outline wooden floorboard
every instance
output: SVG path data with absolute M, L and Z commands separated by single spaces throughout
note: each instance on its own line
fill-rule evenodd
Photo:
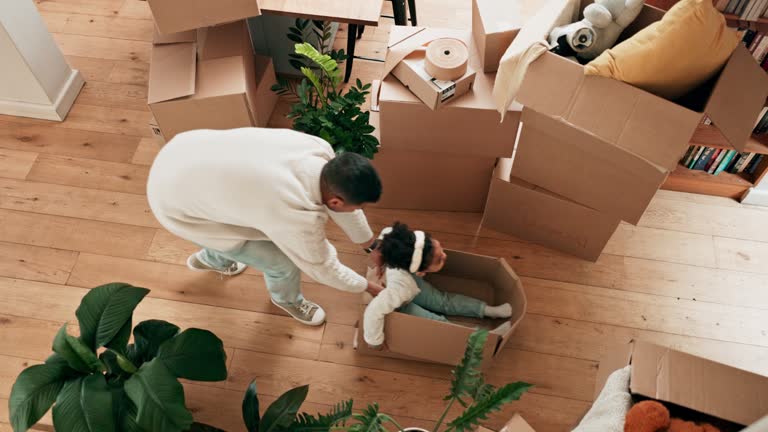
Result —
M 144 195 L 149 166 L 162 146 L 147 127 L 151 115 L 146 105 L 152 25 L 148 2 L 141 0 L 35 0 L 38 9 L 69 62 L 88 80 L 65 122 L 0 116 L 0 425 L 0 432 L 9 432 L 7 402 L 14 379 L 23 368 L 47 358 L 55 332 L 67 321 L 71 333 L 77 334 L 75 309 L 89 288 L 119 279 L 153 290 L 136 310 L 135 321 L 155 318 L 214 331 L 225 343 L 231 377 L 220 383 L 184 383 L 187 403 L 197 420 L 241 432 L 240 404 L 244 388 L 255 377 L 264 406 L 288 388 L 309 383 L 310 393 L 304 411 L 324 411 L 344 398 L 354 398 L 358 408 L 375 401 L 405 424 L 428 428 L 440 413 L 450 377 L 449 366 L 360 355 L 354 348 L 355 327 L 360 317 L 359 297 L 316 284 L 303 275 L 305 295 L 326 307 L 329 322 L 319 329 L 303 326 L 272 305 L 261 274 L 253 268 L 235 279 L 188 271 L 184 262 L 198 247 L 163 230 L 152 215 Z M 589 407 L 599 360 L 608 348 L 637 339 L 658 343 L 768 376 L 768 229 L 768 209 L 740 204 L 733 200 L 660 190 L 637 226 L 622 224 L 597 262 L 589 263 L 480 226 L 480 214 L 368 209 L 367 216 L 376 231 L 398 219 L 428 231 L 450 248 L 505 258 L 522 278 L 528 298 L 528 313 L 487 376 L 493 384 L 523 379 L 535 385 L 531 392 L 487 422 L 497 428 L 514 412 L 519 412 L 540 432 L 568 432 Z M 445 4 L 445 0 L 419 0 L 420 25 L 469 29 L 471 15 L 468 2 Z M 383 59 L 392 19 L 382 18 L 380 28 L 368 27 L 358 46 L 358 55 Z M 365 269 L 367 256 L 331 223 L 327 231 L 343 262 L 359 272 Z M 379 77 L 382 63 L 357 60 L 353 76 L 367 82 Z M 291 127 L 284 115 L 290 107 L 281 101 L 272 118 L 271 126 Z M 35 430 L 52 431 L 50 413 Z M 341 27 L 336 46 L 344 46 L 346 27 Z M 392 14 L 389 2 L 383 13 Z

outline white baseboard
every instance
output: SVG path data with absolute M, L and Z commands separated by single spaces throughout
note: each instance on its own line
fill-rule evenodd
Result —
M 755 188 L 750 188 L 745 194 L 741 202 L 744 204 L 754 205 L 761 206 L 768 206 L 768 190 L 762 190 Z
M 72 70 L 68 79 L 53 104 L 37 104 L 25 102 L 0 100 L 0 114 L 58 121 L 63 121 L 66 117 L 80 91 L 85 83 L 84 79 L 78 70 Z

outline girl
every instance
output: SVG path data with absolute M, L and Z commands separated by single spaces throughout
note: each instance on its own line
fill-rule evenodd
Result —
M 411 231 L 407 225 L 396 222 L 393 227 L 384 229 L 374 245 L 375 253 L 380 255 L 381 268 L 368 268 L 368 281 L 384 285 L 385 289 L 374 298 L 367 307 L 364 314 L 364 340 L 372 347 L 377 348 L 384 344 L 384 322 L 386 315 L 396 310 L 400 312 L 434 320 L 448 322 L 442 314 L 478 318 L 509 318 L 512 314 L 512 306 L 508 303 L 497 306 L 490 306 L 480 300 L 462 295 L 440 291 L 424 280 L 423 276 L 428 273 L 441 271 L 446 261 L 447 256 L 439 241 L 422 231 Z M 495 330 L 504 331 L 503 327 L 509 327 L 508 322 Z

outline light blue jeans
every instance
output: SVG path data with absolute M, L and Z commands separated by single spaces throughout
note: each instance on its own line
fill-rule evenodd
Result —
M 299 303 L 304 299 L 301 293 L 301 273 L 298 267 L 271 241 L 248 241 L 239 249 L 234 251 L 222 252 L 206 248 L 202 249 L 202 259 L 209 265 L 215 268 L 222 269 L 229 267 L 234 261 L 242 263 L 263 272 L 267 288 L 273 300 L 278 303 L 285 305 L 294 305 Z
M 486 303 L 477 299 L 459 294 L 440 291 L 422 278 L 414 275 L 414 279 L 421 292 L 409 303 L 398 309 L 399 312 L 433 320 L 447 322 L 445 316 L 439 314 L 479 318 L 484 318 Z

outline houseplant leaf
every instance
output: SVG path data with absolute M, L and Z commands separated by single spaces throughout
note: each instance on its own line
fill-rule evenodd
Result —
M 485 330 L 479 330 L 472 333 L 469 337 L 463 358 L 454 370 L 450 390 L 450 395 L 445 398 L 446 400 L 455 399 L 464 404 L 461 398 L 466 395 L 474 394 L 477 387 L 482 382 L 479 368 L 482 362 L 482 356 L 484 347 L 489 333 Z
M 311 44 L 307 43 L 295 44 L 295 52 L 308 58 L 318 65 L 328 76 L 331 79 L 335 86 L 341 81 L 341 74 L 338 68 L 338 63 L 330 56 L 326 54 L 322 54 L 315 49 Z
M 245 394 L 242 405 L 242 413 L 244 422 L 248 431 L 249 432 L 259 432 L 260 420 L 259 407 L 259 403 L 256 384 L 255 380 L 253 380 L 248 387 Z
M 305 385 L 287 391 L 276 400 L 268 407 L 261 420 L 259 432 L 274 432 L 291 425 L 296 417 L 297 413 L 307 396 L 309 387 Z
M 81 402 L 83 377 L 79 377 L 65 383 L 62 390 L 59 393 L 52 411 L 54 427 L 58 430 L 64 432 L 92 432 L 88 426 Z
M 113 410 L 113 406 L 112 393 L 109 388 L 103 374 L 94 374 L 82 378 L 82 387 L 80 401 L 85 418 L 90 431 L 95 432 L 113 432 L 117 430 Z
M 515 382 L 501 387 L 494 392 L 486 396 L 484 399 L 478 400 L 468 408 L 457 418 L 448 424 L 448 431 L 457 432 L 473 431 L 479 424 L 481 420 L 486 420 L 489 414 L 500 410 L 506 404 L 520 398 L 532 385 L 522 382 Z
M 99 360 L 95 353 L 79 339 L 68 334 L 66 322 L 60 329 L 56 335 L 53 342 L 53 351 L 61 356 L 71 368 L 83 373 L 89 373 L 105 369 L 103 365 Z
M 132 318 L 129 318 L 114 337 L 107 343 L 104 346 L 117 352 L 124 354 L 126 353 L 128 342 L 130 338 L 132 326 Z
M 139 427 L 147 431 L 158 432 L 179 432 L 186 431 L 191 425 L 193 421 L 191 413 L 186 409 L 183 387 L 158 357 L 157 358 L 142 365 L 138 372 L 125 382 L 125 392 L 137 408 L 136 422 Z
M 221 339 L 209 331 L 191 328 L 184 331 L 161 345 L 157 358 L 163 361 L 166 367 L 177 377 L 200 381 L 220 381 L 227 378 L 226 361 L 226 356 Z
M 140 428 L 136 422 L 137 410 L 136 406 L 126 393 L 123 386 L 116 387 L 109 387 L 112 393 L 113 411 L 118 424 L 120 432 L 146 432 Z
M 90 290 L 84 297 L 76 312 L 80 327 L 81 339 L 93 350 L 110 342 L 121 330 L 127 321 L 131 319 L 134 309 L 149 291 L 144 288 L 139 288 L 123 283 L 110 283 Z
M 299 414 L 289 428 L 290 432 L 327 432 L 333 427 L 346 422 L 353 414 L 352 408 L 353 404 L 353 400 L 349 400 L 341 402 L 334 406 L 328 414 L 318 414 L 315 416 L 304 413 Z
M 150 360 L 156 357 L 160 347 L 163 343 L 177 335 L 180 329 L 178 326 L 163 320 L 147 320 L 139 323 L 133 330 L 135 350 L 135 355 L 142 363 Z
M 67 378 L 71 377 L 72 371 L 59 356 L 49 358 L 50 363 L 32 366 L 22 371 L 16 380 L 12 388 L 9 401 L 10 421 L 15 432 L 22 432 L 27 430 L 43 417 L 54 402 L 64 385 Z
M 323 89 L 319 78 L 310 68 L 306 67 L 300 67 L 300 70 L 307 78 L 312 84 L 320 95 L 322 96 Z

